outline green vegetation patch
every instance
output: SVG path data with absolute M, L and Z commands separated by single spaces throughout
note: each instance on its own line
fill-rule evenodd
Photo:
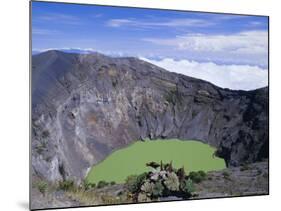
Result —
M 220 170 L 225 168 L 225 163 L 223 159 L 213 156 L 215 148 L 197 141 L 183 141 L 176 139 L 172 139 L 168 140 L 157 140 L 141 142 L 143 141 L 138 141 L 125 148 L 115 151 L 104 160 L 92 168 L 87 176 L 86 181 L 89 183 L 93 183 L 98 184 L 99 181 L 104 181 L 109 182 L 114 181 L 117 183 L 124 183 L 128 175 L 137 175 L 150 170 L 152 168 L 145 165 L 151 161 L 170 163 L 171 160 L 174 167 L 179 168 L 183 166 L 187 173 L 194 171 L 203 171 L 207 172 L 213 170 Z

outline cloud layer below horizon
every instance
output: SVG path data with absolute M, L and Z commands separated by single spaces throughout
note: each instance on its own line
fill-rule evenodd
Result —
M 268 69 L 263 69 L 257 66 L 241 65 L 219 65 L 212 62 L 201 62 L 185 60 L 176 60 L 169 58 L 164 59 L 160 60 L 155 60 L 144 58 L 140 58 L 145 61 L 146 61 L 163 68 L 169 71 L 178 73 L 196 78 L 205 80 L 210 82 L 216 85 L 223 88 L 227 88 L 235 90 L 252 90 L 263 87 L 268 86 Z
M 175 49 L 183 54 L 188 55 L 195 58 L 196 60 L 205 58 L 205 60 L 215 61 L 219 61 L 224 63 L 241 64 L 257 65 L 261 67 L 265 67 L 268 66 L 268 43 L 267 41 L 268 37 L 268 33 L 264 29 L 259 31 L 245 31 L 237 33 L 229 34 L 199 34 L 201 33 L 195 34 L 190 33 L 186 35 L 177 36 L 174 38 L 157 39 L 153 38 L 149 39 L 149 38 L 143 40 L 159 45 L 166 46 Z

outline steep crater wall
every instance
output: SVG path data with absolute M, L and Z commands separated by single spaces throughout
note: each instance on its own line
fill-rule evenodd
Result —
M 217 155 L 224 158 L 228 166 L 234 166 L 257 161 L 268 157 L 268 87 L 252 91 L 233 91 L 226 89 L 222 89 L 204 81 L 170 72 L 148 63 L 135 58 L 112 58 L 99 54 L 82 55 L 65 53 L 57 51 L 51 51 L 33 56 L 32 85 L 32 163 L 33 173 L 52 181 L 68 178 L 74 178 L 79 182 L 84 178 L 90 167 L 103 159 L 113 151 L 126 146 L 131 142 L 149 137 L 151 140 L 156 139 L 176 138 L 184 140 L 192 139 L 207 143 L 217 148 Z

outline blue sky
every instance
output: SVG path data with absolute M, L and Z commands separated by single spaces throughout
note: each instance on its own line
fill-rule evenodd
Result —
M 191 12 L 185 12 L 161 10 L 109 7 L 86 5 L 34 2 L 32 4 L 32 26 L 33 50 L 41 50 L 53 48 L 59 49 L 62 48 L 72 48 L 91 49 L 109 54 L 139 56 L 143 57 L 184 59 L 203 60 L 213 61 L 219 63 L 225 63 L 246 64 L 263 66 L 267 66 L 267 30 L 268 26 L 266 17 L 232 15 Z M 230 51 L 239 51 L 230 54 Z
M 151 62 L 156 62 L 160 66 L 159 61 L 166 59 L 172 59 L 173 62 L 182 61 L 205 63 L 213 63 L 216 65 L 238 65 L 237 67 L 244 67 L 248 73 L 249 67 L 256 67 L 267 71 L 268 65 L 268 18 L 261 16 L 250 16 L 193 12 L 185 12 L 165 10 L 128 8 L 101 6 L 55 3 L 39 2 L 32 2 L 32 47 L 34 52 L 39 51 L 44 51 L 50 49 L 58 49 L 65 50 L 78 49 L 82 52 L 87 52 L 96 51 L 113 56 L 134 56 L 147 59 Z M 228 66 L 225 71 L 230 71 L 232 67 Z M 166 63 L 161 66 L 166 68 Z

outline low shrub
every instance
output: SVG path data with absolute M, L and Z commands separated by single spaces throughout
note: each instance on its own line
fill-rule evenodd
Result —
M 157 163 L 153 162 L 149 162 L 158 166 L 151 171 L 140 175 L 132 175 L 126 178 L 125 186 L 129 192 L 133 201 L 140 202 L 144 202 L 158 200 L 162 197 L 176 196 L 177 197 L 187 198 L 191 197 L 194 191 L 194 187 L 193 182 L 185 173 L 184 168 L 177 169 L 173 168 L 172 163 L 164 164 L 161 161 L 160 165 L 156 165 Z M 201 171 L 196 172 L 196 176 L 201 178 L 205 178 L 206 176 L 205 172 Z M 193 172 L 191 175 L 195 175 Z
M 129 192 L 134 193 L 138 192 L 140 190 L 141 186 L 144 182 L 145 178 L 146 180 L 147 173 L 143 173 L 139 175 L 131 175 L 127 177 L 125 182 L 125 186 L 128 190 Z
M 164 190 L 164 187 L 162 183 L 160 182 L 162 181 L 157 181 L 154 185 L 152 191 L 152 198 L 156 198 L 161 197 Z
M 72 180 L 63 180 L 65 181 L 60 181 L 59 184 L 59 186 L 58 186 L 60 190 L 68 191 L 74 188 L 74 181 Z
M 185 180 L 181 182 L 180 187 L 181 190 L 184 194 L 185 192 L 185 197 L 190 197 L 195 190 L 193 182 L 191 179 L 185 179 Z
M 167 189 L 171 191 L 178 191 L 179 189 L 179 180 L 177 176 L 174 172 L 170 172 L 169 174 L 168 172 L 166 179 L 165 178 L 164 183 Z
M 149 196 L 151 196 L 154 188 L 154 183 L 147 180 L 148 181 L 145 181 L 143 185 L 142 185 L 140 189 L 142 189 L 140 190 Z
M 206 173 L 203 171 L 199 171 L 195 172 L 193 171 L 189 173 L 189 177 L 193 182 L 198 183 L 199 183 L 206 179 Z
M 96 184 L 94 183 L 90 183 L 84 182 L 84 189 L 87 190 L 91 189 L 96 187 Z
M 43 181 L 39 181 L 36 185 L 39 191 L 44 195 L 45 195 L 45 192 L 46 194 L 48 184 L 47 183 Z
M 138 191 L 137 177 L 139 176 L 136 175 L 131 175 L 127 177 L 125 181 L 125 186 L 128 190 L 129 192 L 134 193 Z
M 99 181 L 97 185 L 97 188 L 102 188 L 108 185 L 109 185 L 109 183 L 105 181 L 101 180 L 103 181 Z

